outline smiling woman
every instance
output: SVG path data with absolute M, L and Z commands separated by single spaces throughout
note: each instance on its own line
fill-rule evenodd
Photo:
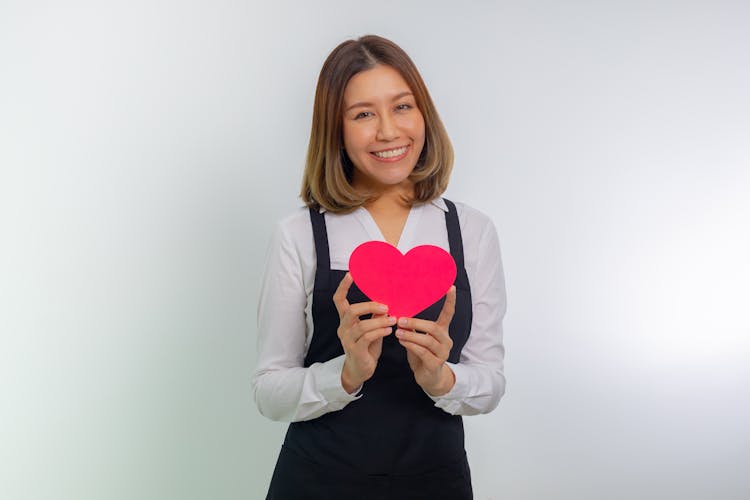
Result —
M 319 206 L 332 211 L 347 213 L 364 205 L 378 193 L 355 188 L 353 184 L 356 150 L 348 148 L 364 147 L 367 154 L 379 152 L 381 157 L 393 154 L 393 149 L 408 144 L 408 137 L 388 136 L 405 132 L 393 128 L 402 124 L 409 124 L 408 131 L 413 133 L 421 117 L 423 139 L 420 144 L 413 144 L 406 163 L 412 168 L 409 178 L 413 186 L 413 197 L 404 197 L 406 204 L 428 201 L 443 193 L 447 187 L 453 161 L 452 145 L 423 80 L 409 56 L 393 42 L 377 36 L 365 36 L 356 41 L 352 40 L 342 43 L 327 58 L 320 73 L 314 102 L 313 117 L 306 166 L 300 196 L 310 206 Z M 369 150 L 360 141 L 369 141 Z
M 271 419 L 291 422 L 274 471 L 267 499 L 423 498 L 459 500 L 472 498 L 471 476 L 465 451 L 462 416 L 493 411 L 504 392 L 502 322 L 505 311 L 505 288 L 497 235 L 491 219 L 471 207 L 443 199 L 454 159 L 451 144 L 420 75 L 406 53 L 394 43 L 375 35 L 339 44 L 324 62 L 317 86 L 308 154 L 301 194 L 308 207 L 281 220 L 269 248 L 259 307 L 258 365 L 253 376 L 254 393 L 260 412 Z M 389 315 L 389 305 L 372 301 L 357 287 L 347 269 L 354 248 L 371 240 L 388 242 L 403 254 L 420 245 L 436 245 L 449 253 L 456 265 L 446 282 L 453 284 L 445 296 L 411 318 Z M 426 287 L 425 279 L 409 285 Z

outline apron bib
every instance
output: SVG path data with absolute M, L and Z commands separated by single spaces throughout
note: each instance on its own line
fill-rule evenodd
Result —
M 462 500 L 472 498 L 470 474 L 464 447 L 462 416 L 452 415 L 437 407 L 416 382 L 407 360 L 406 350 L 393 334 L 384 338 L 382 352 L 373 377 L 364 382 L 360 398 L 338 411 L 331 412 L 314 419 L 290 424 L 271 482 L 267 498 L 275 500 L 422 499 Z M 310 209 L 317 259 L 317 266 L 312 305 L 314 332 L 304 363 L 305 367 L 341 356 L 344 352 L 337 334 L 339 316 L 333 301 L 333 295 L 347 271 L 330 269 L 329 247 L 324 213 Z M 464 263 L 461 234 L 455 204 L 445 199 L 449 209 L 445 215 L 450 251 L 457 265 L 455 313 L 448 330 L 453 342 L 449 362 L 458 363 L 461 351 L 469 336 L 472 319 L 471 293 Z M 443 298 L 414 317 L 436 321 L 445 302 Z M 353 283 L 347 297 L 350 304 L 370 301 Z

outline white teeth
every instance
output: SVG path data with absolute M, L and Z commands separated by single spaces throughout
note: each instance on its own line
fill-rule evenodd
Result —
M 408 147 L 406 146 L 400 148 L 392 150 L 380 152 L 374 152 L 373 154 L 380 158 L 390 158 L 399 156 L 405 153 Z

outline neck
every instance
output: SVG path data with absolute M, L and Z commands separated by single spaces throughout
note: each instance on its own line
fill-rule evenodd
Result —
M 411 200 L 414 196 L 414 184 L 408 178 L 399 183 L 394 185 L 386 185 L 378 183 L 368 183 L 366 179 L 361 178 L 355 171 L 352 183 L 353 187 L 374 193 L 375 197 L 363 206 L 370 211 L 402 211 L 411 207 L 405 200 Z
M 377 196 L 366 204 L 365 208 L 372 212 L 399 212 L 410 208 L 408 201 L 413 198 L 414 194 L 413 186 L 410 182 L 408 185 L 401 185 L 391 186 L 379 192 Z

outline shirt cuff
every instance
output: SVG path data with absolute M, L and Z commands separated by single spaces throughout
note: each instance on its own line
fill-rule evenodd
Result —
M 337 402 L 343 402 L 347 403 L 360 398 L 361 394 L 362 385 L 351 394 L 347 393 L 343 387 L 341 381 L 341 376 L 345 359 L 345 353 L 339 356 L 321 364 L 319 377 L 316 377 L 319 385 L 318 390 L 325 400 L 330 403 Z

